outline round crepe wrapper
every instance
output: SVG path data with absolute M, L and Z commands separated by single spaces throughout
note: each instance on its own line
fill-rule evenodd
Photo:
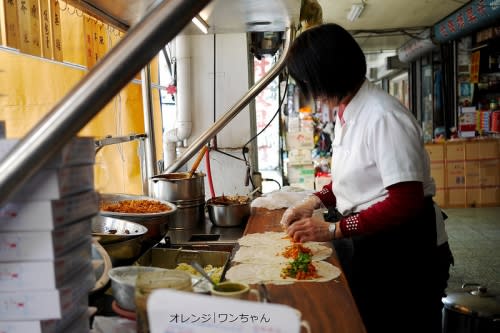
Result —
M 241 246 L 237 251 L 233 259 L 234 262 L 245 263 L 260 263 L 264 264 L 268 263 L 271 264 L 288 263 L 293 259 L 284 257 L 282 254 L 285 250 L 287 246 L 291 245 L 289 242 L 287 245 L 277 244 L 262 246 L 254 246 L 250 247 L 246 246 Z M 332 253 L 332 248 L 316 243 L 310 242 L 308 243 L 303 243 L 302 246 L 309 248 L 312 252 L 312 261 L 318 261 L 323 260 L 329 257 Z
M 298 280 L 290 277 L 286 278 L 281 278 L 281 272 L 284 267 L 286 267 L 286 264 L 258 264 L 243 263 L 233 266 L 227 271 L 225 276 L 229 280 L 244 282 L 251 284 L 262 282 L 265 283 L 284 284 L 298 282 L 325 282 L 337 278 L 341 273 L 340 269 L 329 263 L 324 261 L 316 261 L 312 263 L 316 267 L 319 278 L 312 279 Z

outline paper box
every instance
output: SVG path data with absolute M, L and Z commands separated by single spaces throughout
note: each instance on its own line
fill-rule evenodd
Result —
M 287 165 L 287 178 L 289 183 L 297 183 L 312 182 L 314 188 L 315 167 L 311 164 L 309 165 Z
M 31 320 L 64 319 L 77 311 L 81 311 L 84 305 L 88 304 L 88 297 L 87 293 L 92 289 L 95 284 L 95 276 L 93 270 L 83 271 L 65 285 L 58 289 L 34 291 L 0 292 L 0 304 L 2 304 L 2 311 L 0 311 L 0 321 L 11 320 Z
M 20 202 L 8 202 L 2 207 L 0 207 L 0 231 L 35 231 L 52 230 L 57 227 L 97 214 L 99 211 L 99 201 L 98 194 L 93 191 L 87 191 L 82 193 L 66 197 L 56 200 L 28 201 Z
M 38 172 L 26 182 L 24 186 L 13 195 L 12 201 L 48 200 L 59 199 L 74 194 L 94 189 L 94 174 L 93 165 L 83 165 L 81 166 L 65 167 L 57 169 L 43 169 Z
M 0 332 L 5 333 L 70 333 L 87 333 L 90 331 L 89 324 L 89 316 L 87 306 L 85 306 L 82 312 L 75 317 L 64 317 L 64 319 L 51 320 L 25 321 L 4 321 L 0 322 Z
M 83 243 L 62 256 L 50 261 L 36 261 L 4 262 L 0 264 L 0 291 L 46 290 L 49 289 L 55 289 L 61 286 L 69 280 L 76 274 L 82 271 L 92 265 L 91 248 L 91 242 L 89 238 L 89 241 Z
M 91 137 L 78 137 L 70 140 L 43 168 L 57 168 L 71 166 L 91 164 L 95 164 L 95 148 L 94 139 Z M 0 160 L 18 143 L 21 141 L 18 139 L 7 139 L 3 140 L 0 140 Z
M 286 144 L 287 150 L 296 149 L 310 149 L 314 148 L 314 133 L 311 131 L 302 131 L 298 132 L 288 132 L 286 136 Z
M 297 165 L 298 164 L 311 164 L 312 162 L 312 157 L 311 150 L 307 149 L 291 149 L 288 153 L 288 163 Z
M 81 243 L 88 242 L 91 237 L 91 219 L 89 218 L 56 229 L 52 231 L 34 231 L 4 232 L 0 233 L 0 262 L 47 260 L 53 260 Z
M 429 155 L 429 158 L 431 162 L 444 162 L 445 158 L 445 144 L 441 144 L 437 143 L 438 144 L 427 144 L 426 143 L 425 148 Z

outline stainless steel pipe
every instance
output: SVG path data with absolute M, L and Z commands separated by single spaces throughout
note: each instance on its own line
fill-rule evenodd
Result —
M 282 55 L 279 60 L 272 69 L 247 92 L 227 113 L 218 120 L 189 146 L 179 157 L 174 163 L 166 167 L 164 173 L 170 173 L 178 171 L 182 166 L 200 150 L 202 146 L 206 144 L 221 130 L 247 105 L 277 76 L 285 66 L 292 35 L 292 29 L 288 28 Z
M 14 148 L 3 160 L 0 164 L 0 206 L 14 193 L 73 137 L 143 68 L 147 65 L 152 58 L 187 25 L 193 17 L 198 14 L 211 0 L 170 0 L 162 2 L 127 32 L 123 40 L 118 44 L 60 101 L 56 105 Z

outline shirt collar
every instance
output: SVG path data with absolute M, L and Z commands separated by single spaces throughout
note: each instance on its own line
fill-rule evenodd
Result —
M 360 110 L 363 103 L 363 97 L 368 90 L 370 84 L 369 80 L 365 79 L 360 88 L 353 97 L 348 103 L 341 114 L 340 110 L 342 109 L 342 105 L 339 106 L 339 119 L 343 119 L 343 122 L 347 123 L 355 119 Z

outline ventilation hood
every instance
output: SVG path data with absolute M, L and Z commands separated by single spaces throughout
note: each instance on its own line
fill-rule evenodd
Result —
M 209 33 L 236 33 L 256 31 L 283 31 L 294 22 L 298 22 L 301 0 L 214 0 L 201 11 L 200 15 L 210 26 Z M 124 31 L 135 24 L 151 10 L 154 10 L 157 5 L 166 0 L 68 0 L 68 3 Z M 191 23 L 183 30 L 183 34 L 198 34 L 202 33 Z

